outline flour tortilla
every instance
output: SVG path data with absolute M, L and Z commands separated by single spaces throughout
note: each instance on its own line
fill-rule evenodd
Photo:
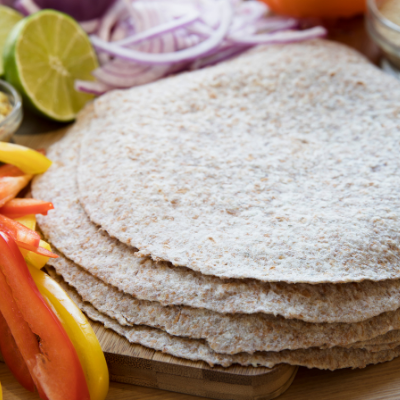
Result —
M 88 303 L 84 302 L 74 290 L 60 280 L 58 280 L 73 300 L 92 320 L 100 322 L 107 328 L 111 329 L 132 343 L 138 344 L 175 356 L 195 361 L 200 360 L 212 365 L 220 365 L 227 367 L 233 364 L 239 364 L 245 366 L 263 366 L 271 368 L 276 365 L 282 363 L 305 366 L 309 368 L 316 368 L 333 370 L 343 368 L 363 368 L 369 364 L 376 364 L 391 360 L 400 355 L 400 347 L 390 350 L 375 352 L 370 352 L 364 349 L 348 349 L 337 347 L 327 350 L 311 349 L 277 352 L 260 352 L 252 355 L 244 353 L 233 355 L 227 355 L 216 353 L 200 340 L 190 339 L 173 336 L 161 330 L 144 326 L 137 326 L 129 327 L 120 325 L 114 320 L 101 313 Z
M 400 174 L 400 140 L 400 83 L 366 61 L 361 55 L 339 44 L 322 40 L 310 42 L 266 47 L 214 67 L 169 78 L 147 86 L 109 93 L 95 101 L 97 116 L 95 126 L 84 134 L 78 177 L 81 202 L 90 218 L 115 238 L 140 250 L 139 254 L 223 278 L 252 278 L 262 281 L 308 282 L 313 283 L 396 279 L 400 277 Z
M 89 129 L 97 117 L 93 110 L 93 106 L 89 106 L 81 115 L 77 122 L 64 138 L 48 150 L 48 155 L 54 162 L 49 171 L 34 180 L 32 189 L 34 197 L 53 202 L 56 208 L 46 216 L 37 216 L 38 222 L 47 239 L 69 258 L 103 281 L 139 299 L 159 302 L 163 305 L 185 305 L 197 308 L 203 308 L 222 313 L 254 313 L 259 312 L 312 322 L 341 322 L 352 323 L 367 319 L 384 312 L 396 310 L 400 307 L 400 280 L 376 282 L 369 281 L 347 284 L 305 284 L 263 283 L 253 280 L 224 280 L 198 273 L 186 268 L 174 267 L 168 263 L 156 263 L 149 259 L 139 259 L 135 257 L 135 250 L 109 237 L 106 233 L 90 222 L 79 202 L 76 181 L 77 156 L 82 135 Z
M 354 324 L 334 323 L 308 323 L 303 321 L 286 319 L 264 314 L 221 314 L 207 310 L 173 306 L 165 307 L 156 302 L 138 300 L 104 283 L 62 256 L 58 259 L 51 260 L 50 263 L 68 284 L 74 287 L 82 298 L 93 305 L 97 310 L 115 319 L 122 325 L 145 325 L 161 329 L 172 335 L 197 339 L 204 339 L 209 347 L 216 352 L 228 354 L 247 353 L 253 353 L 257 351 L 280 351 L 288 349 L 302 349 L 312 347 L 319 347 L 330 348 L 336 346 L 344 347 L 352 343 L 370 340 L 394 330 L 400 330 L 400 310 L 383 314 L 368 320 Z M 389 342 L 394 343 L 400 339 L 399 335 L 390 338 Z M 381 344 L 373 342 L 363 344 L 374 345 Z

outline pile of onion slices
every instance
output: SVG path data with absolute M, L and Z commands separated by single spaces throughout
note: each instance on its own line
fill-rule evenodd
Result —
M 80 20 L 79 15 L 71 15 L 78 19 L 83 29 L 90 35 L 90 39 L 97 52 L 100 63 L 100 67 L 92 72 L 97 81 L 76 81 L 75 86 L 77 90 L 98 94 L 117 88 L 125 88 L 149 83 L 166 76 L 185 70 L 193 70 L 205 67 L 233 57 L 256 45 L 263 44 L 279 44 L 302 41 L 325 36 L 327 31 L 319 25 L 308 29 L 300 29 L 301 21 L 288 17 L 272 16 L 265 4 L 255 0 L 116 0 L 109 1 L 110 5 L 102 15 L 90 20 Z M 41 9 L 39 0 L 17 0 L 16 8 L 28 15 Z

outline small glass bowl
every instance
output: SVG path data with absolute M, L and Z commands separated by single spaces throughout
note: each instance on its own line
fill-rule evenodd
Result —
M 388 7 L 388 0 L 367 0 L 367 8 L 366 27 L 371 37 L 382 50 L 384 57 L 381 62 L 381 65 L 383 69 L 400 79 L 400 25 L 399 25 L 388 18 L 381 12 L 382 6 Z
M 7 142 L 11 140 L 12 136 L 16 131 L 20 125 L 23 117 L 22 104 L 21 98 L 17 91 L 9 84 L 1 79 L 0 81 L 0 91 L 5 93 L 8 97 L 11 105 L 13 108 L 11 112 L 0 124 L 0 141 Z

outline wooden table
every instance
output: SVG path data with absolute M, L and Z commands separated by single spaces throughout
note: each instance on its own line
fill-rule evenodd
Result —
M 391 362 L 367 367 L 361 370 L 352 370 L 346 369 L 333 372 L 313 369 L 300 368 L 298 373 L 292 385 L 284 394 L 279 397 L 280 400 L 307 400 L 311 399 L 326 400 L 396 400 L 400 398 L 400 357 Z M 331 38 L 347 44 L 357 49 L 363 53 L 373 62 L 377 64 L 379 59 L 379 52 L 366 35 L 361 17 L 349 21 L 333 22 L 326 22 L 333 32 Z M 130 385 L 111 383 L 107 400 L 124 400 L 128 399 L 135 400 L 193 400 L 202 398 L 187 395 Z M 4 400 L 37 400 L 38 396 L 25 391 L 16 381 L 4 364 L 0 362 L 0 381 L 3 386 Z M 28 137 L 43 130 L 43 124 L 33 119 L 27 118 L 15 138 L 17 142 L 29 145 L 32 140 L 36 141 L 38 137 Z M 60 126 L 49 122 L 45 127 L 45 131 L 51 131 Z M 46 142 L 58 140 L 59 135 L 50 134 L 52 139 L 47 138 Z

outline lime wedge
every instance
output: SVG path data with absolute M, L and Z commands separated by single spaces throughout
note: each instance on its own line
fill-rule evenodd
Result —
M 23 96 L 25 103 L 40 113 L 52 119 L 65 122 L 73 120 L 76 115 L 93 96 L 89 94 L 79 92 L 74 89 L 74 83 L 75 79 L 88 80 L 94 80 L 91 72 L 98 67 L 96 55 L 86 34 L 74 19 L 64 14 L 53 10 L 43 10 L 28 17 L 19 22 L 11 31 L 5 43 L 3 56 L 6 80 L 15 86 Z
M 3 65 L 2 56 L 4 44 L 9 34 L 12 29 L 23 17 L 21 14 L 9 7 L 4 6 L 0 5 L 0 76 L 2 76 L 4 72 Z

